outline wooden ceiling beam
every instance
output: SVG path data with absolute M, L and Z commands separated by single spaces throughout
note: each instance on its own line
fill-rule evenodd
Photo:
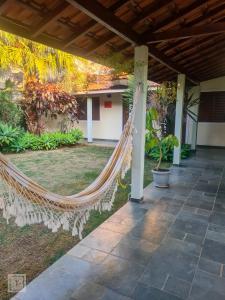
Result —
M 85 50 L 87 53 L 87 55 L 89 55 L 98 49 L 102 47 L 102 45 L 109 41 L 110 40 L 115 37 L 115 34 L 111 32 L 108 32 L 107 35 L 105 35 L 102 37 L 98 39 L 96 39 L 96 40 L 92 45 L 85 49 Z
M 73 33 L 71 37 L 65 41 L 64 45 L 64 49 L 65 49 L 75 42 L 77 39 L 87 34 L 91 28 L 98 24 L 95 20 L 90 20 L 87 24 L 80 28 L 76 28 L 76 29 Z M 130 2 L 127 0 L 121 0 L 110 6 L 110 10 L 113 12 L 116 12 L 117 10 L 128 2 Z M 91 54 L 90 52 L 89 54 Z
M 141 13 L 137 14 L 137 16 L 130 22 L 128 24 L 131 28 L 137 25 L 139 22 L 144 20 L 149 17 L 160 9 L 161 9 L 170 5 L 170 1 L 169 3 L 168 0 L 159 0 L 156 2 L 154 2 L 148 6 L 144 8 L 144 9 Z M 102 45 L 103 45 L 111 40 L 111 38 L 105 38 L 107 39 L 103 40 Z M 126 45 L 121 51 L 124 51 L 127 47 Z M 93 48 L 92 52 L 96 50 L 98 50 Z
M 18 24 L 5 17 L 0 16 L 0 29 L 28 39 L 31 39 L 31 30 L 24 25 L 22 24 Z M 58 49 L 63 50 L 63 41 L 61 40 L 55 39 L 45 34 L 40 35 L 42 36 L 38 36 L 34 38 L 32 38 L 33 41 L 46 45 L 50 47 Z M 85 58 L 87 58 L 85 51 L 83 49 L 76 47 L 71 48 L 73 49 L 69 49 L 65 52 L 78 56 L 81 56 Z M 95 57 L 90 58 L 94 61 Z
M 198 56 L 201 53 L 205 51 L 209 51 L 214 50 L 217 44 L 222 42 L 225 40 L 225 36 L 224 38 L 222 35 L 218 37 L 207 41 L 201 44 L 196 44 L 196 45 L 194 48 L 192 44 L 192 48 L 184 51 L 178 54 L 173 56 L 175 62 L 181 62 L 182 60 L 189 59 L 190 56 L 192 55 L 193 60 L 196 55 Z
M 69 5 L 68 3 L 63 1 L 53 10 L 48 13 L 45 17 L 36 27 L 33 31 L 31 35 L 32 38 L 34 38 L 41 34 L 49 25 L 50 24 L 56 20 L 62 15 L 63 11 L 69 7 Z
M 216 53 L 214 54 L 218 57 L 208 56 L 204 58 L 207 60 L 207 64 L 205 64 L 205 60 L 203 59 L 204 60 L 199 60 L 198 63 L 196 63 L 188 68 L 190 72 L 193 70 L 195 70 L 205 67 L 207 68 L 210 64 L 221 64 L 219 63 L 223 61 L 224 54 L 224 51 L 219 51 Z
M 12 3 L 12 0 L 1 0 L 0 3 L 0 14 L 2 14 L 9 4 Z
M 154 31 L 154 32 L 160 29 L 163 29 L 164 27 L 174 23 L 174 22 L 178 22 L 179 19 L 183 19 L 184 18 L 189 14 L 197 9 L 198 9 L 203 6 L 206 5 L 206 1 L 204 0 L 196 0 L 190 5 L 181 10 L 180 11 L 176 16 L 172 15 L 171 15 L 161 22 L 160 21 L 157 25 L 156 24 L 152 30 L 152 28 L 146 31 L 142 34 L 142 38 L 146 40 L 146 37 L 148 40 L 148 36 Z
M 196 54 L 186 58 L 185 61 L 185 63 L 183 65 L 185 66 L 189 64 L 195 64 L 196 62 L 199 58 L 203 60 L 205 60 L 205 58 L 207 55 L 208 54 L 212 56 L 213 57 L 219 51 L 224 51 L 225 43 L 225 41 L 224 41 L 219 44 L 212 45 L 211 47 L 206 48 L 203 50 L 196 53 Z
M 67 48 L 72 44 L 79 38 L 87 34 L 91 28 L 95 26 L 97 24 L 94 20 L 90 20 L 89 22 L 82 27 L 79 27 L 74 30 L 72 36 L 68 38 L 70 39 L 65 40 L 63 49 L 64 48 L 65 49 Z
M 212 24 L 208 24 L 200 26 L 190 27 L 185 28 L 176 30 L 173 30 L 155 33 L 149 34 L 147 42 L 148 44 L 161 42 L 162 41 L 176 40 L 190 38 L 198 36 L 206 36 L 214 34 L 223 33 L 225 32 L 225 23 L 214 23 Z
M 130 28 L 127 24 L 123 22 L 98 2 L 94 0 L 90 1 L 86 0 L 67 0 L 70 4 L 74 6 L 101 24 L 109 30 L 113 32 L 125 40 L 129 42 L 134 45 L 139 45 L 143 44 L 143 41 L 139 34 Z M 189 77 L 185 70 L 184 70 L 179 66 L 175 64 L 166 56 L 154 47 L 155 46 L 149 45 L 149 55 L 172 70 L 177 73 L 182 73 L 186 74 L 189 79 L 195 83 L 198 82 L 194 79 Z
M 112 14 L 110 10 L 106 8 L 98 2 L 96 0 L 92 0 L 91 2 L 88 0 L 65 0 L 69 3 L 102 25 L 106 28 L 122 38 L 122 39 L 126 40 L 132 44 L 136 44 L 140 43 L 139 35 L 134 31 L 127 26 L 126 23 L 123 22 L 113 14 Z
M 224 17 L 221 18 L 221 12 L 225 11 L 225 4 L 222 5 L 212 10 L 205 16 L 203 15 L 198 18 L 193 20 L 193 21 L 188 24 L 189 26 L 204 25 L 204 22 L 208 21 L 209 19 L 209 22 L 212 17 L 214 18 L 214 21 L 218 22 L 225 21 Z M 184 40 L 175 42 L 171 45 L 167 45 L 165 48 L 161 49 L 159 49 L 165 51 L 166 54 L 170 54 L 168 52 L 173 50 L 174 47 L 182 47 L 188 41 L 182 41 Z

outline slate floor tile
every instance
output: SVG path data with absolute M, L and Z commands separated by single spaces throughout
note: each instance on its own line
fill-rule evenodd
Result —
M 191 286 L 192 285 L 188 282 L 175 277 L 169 276 L 169 277 L 164 288 L 164 290 L 181 298 L 182 299 L 186 299 L 188 296 Z
M 132 236 L 141 238 L 153 243 L 158 244 L 160 243 L 166 234 L 170 225 L 171 225 L 174 220 L 174 216 L 170 214 L 160 212 L 160 211 L 157 207 L 157 209 L 150 210 L 146 215 L 143 221 L 144 222 L 140 222 L 129 232 Z
M 71 299 L 78 300 L 89 300 L 93 299 L 100 300 L 127 300 L 132 299 L 117 293 L 114 291 L 105 287 L 102 285 L 92 282 L 88 282 L 82 285 L 74 291 L 71 297 Z
M 203 271 L 198 270 L 196 273 L 191 292 L 190 296 L 191 297 L 187 299 L 194 300 L 224 300 L 225 298 L 225 278 L 220 278 Z
M 157 248 L 156 246 L 152 248 L 152 251 L 149 251 L 143 250 L 139 248 L 133 248 L 128 245 L 129 244 L 123 244 L 125 243 L 121 242 L 113 249 L 112 254 L 117 256 L 121 257 L 130 261 L 130 263 L 137 263 L 142 265 L 146 265 L 149 262 L 150 258 L 154 252 Z
M 161 289 L 166 279 L 169 275 L 182 279 L 186 281 L 191 282 L 194 276 L 195 268 L 199 257 L 193 254 L 199 254 L 200 248 L 193 244 L 173 239 L 166 239 L 163 243 L 152 256 L 148 265 L 147 265 L 143 274 L 139 280 L 141 282 Z
M 206 239 L 203 247 L 202 254 L 201 256 L 210 260 L 214 260 L 213 261 L 225 264 L 225 244 L 223 243 L 219 243 L 219 242 L 207 239 Z
M 206 259 L 202 257 L 201 257 L 199 261 L 198 268 L 209 273 L 211 273 L 215 275 L 220 276 L 221 268 L 221 264 L 211 260 Z
M 132 298 L 136 300 L 178 300 L 182 299 L 174 295 L 168 293 L 164 291 L 160 290 L 156 288 L 151 287 L 147 287 L 146 285 L 139 283 L 134 292 Z
M 204 199 L 205 198 L 191 198 L 193 197 L 189 198 L 185 204 L 190 206 L 202 209 L 208 210 L 212 210 L 213 206 L 214 200 L 209 201 Z
M 70 250 L 67 254 L 70 255 L 80 258 L 81 258 L 84 260 L 95 263 L 100 263 L 106 258 L 107 254 L 108 253 L 104 252 L 98 250 L 92 249 L 88 247 L 78 244 Z
M 127 296 L 131 296 L 137 284 L 138 280 L 144 271 L 144 267 L 140 265 L 133 262 L 130 262 L 121 258 L 112 255 L 108 255 L 107 257 L 101 265 L 98 265 L 98 271 L 96 275 L 95 282 L 100 284 L 121 294 Z
M 98 228 L 94 231 L 88 236 L 80 242 L 80 245 L 86 246 L 91 248 L 105 252 L 111 252 L 114 247 L 118 244 L 123 235 L 120 233 L 113 232 L 109 230 Z
M 193 243 L 197 245 L 202 246 L 203 240 L 204 240 L 204 236 L 200 236 L 192 234 L 187 233 L 185 236 L 184 241 L 191 243 Z
M 204 216 L 196 215 L 193 214 L 188 212 L 181 212 L 174 223 L 171 227 L 171 229 L 173 229 L 186 232 L 187 233 L 193 234 L 201 236 L 204 236 L 207 228 L 208 224 L 205 217 Z
M 210 217 L 210 223 L 212 223 L 217 225 L 224 226 L 225 228 L 225 214 L 217 212 L 213 212 Z

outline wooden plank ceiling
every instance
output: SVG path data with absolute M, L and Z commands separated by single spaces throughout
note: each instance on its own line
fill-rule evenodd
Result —
M 109 55 L 113 52 L 119 52 L 124 54 L 125 59 L 133 57 L 134 45 L 148 44 L 150 54 L 149 63 L 149 79 L 158 82 L 165 80 L 175 80 L 178 72 L 185 73 L 191 81 L 198 82 L 225 75 L 225 0 L 133 0 L 27 0 L 0 0 L 0 29 L 37 41 L 62 50 L 94 60 Z

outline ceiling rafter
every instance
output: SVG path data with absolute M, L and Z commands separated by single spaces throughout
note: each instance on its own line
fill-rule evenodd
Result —
M 178 62 L 184 60 L 192 54 L 195 55 L 197 50 L 197 53 L 200 53 L 206 49 L 210 49 L 211 45 L 212 47 L 216 46 L 214 45 L 222 41 L 223 43 L 224 39 L 224 36 L 221 35 L 217 37 L 203 42 L 199 44 L 195 47 L 192 46 L 192 47 L 185 50 L 181 53 L 178 53 L 180 54 L 174 56 L 174 61 Z M 181 55 L 182 53 L 182 57 Z
M 80 28 L 77 28 L 73 33 L 71 37 L 70 37 L 65 41 L 64 48 L 65 49 L 75 42 L 77 39 L 87 34 L 91 28 L 98 24 L 95 20 L 90 20 L 87 24 Z M 110 5 L 110 10 L 113 12 L 115 12 L 121 7 L 130 1 L 127 0 L 121 0 L 115 3 L 111 6 Z M 91 54 L 90 52 L 89 54 Z
M 67 0 L 70 4 L 74 6 L 101 24 L 109 30 L 113 32 L 122 38 L 128 41 L 134 45 L 143 44 L 143 40 L 138 33 L 132 30 L 129 26 L 114 15 L 107 9 L 98 2 L 94 0 L 91 3 L 87 0 Z M 189 77 L 186 71 L 182 69 L 179 65 L 174 64 L 169 58 L 158 50 L 153 46 L 149 46 L 149 55 L 172 70 L 177 73 L 185 73 Z M 197 80 L 192 78 L 188 78 L 196 84 Z
M 0 3 L 0 14 L 2 14 L 2 13 L 12 1 L 13 0 L 1 0 Z
M 168 0 L 158 0 L 158 1 L 151 4 L 142 11 L 141 13 L 137 14 L 131 22 L 127 23 L 131 28 L 135 26 L 141 21 L 142 21 L 148 17 L 149 17 L 154 13 L 160 9 L 169 5 Z M 106 36 L 105 39 L 102 40 L 101 45 L 100 47 L 109 42 L 112 38 Z M 88 52 L 90 53 L 97 50 L 97 49 L 94 48 L 94 44 L 92 49 L 92 46 L 91 48 L 92 50 Z M 124 50 L 123 48 L 122 50 Z
M 31 30 L 24 25 L 22 24 L 18 24 L 13 22 L 9 19 L 5 17 L 0 16 L 0 27 L 2 30 L 9 31 L 14 34 L 31 40 Z M 55 39 L 45 34 L 45 35 L 42 34 L 41 36 L 33 37 L 32 38 L 35 42 L 41 43 L 49 46 L 50 47 L 63 50 L 62 43 L 64 41 Z M 88 58 L 82 48 L 74 47 L 73 48 L 68 50 L 67 52 L 74 55 L 81 56 L 85 58 Z M 95 60 L 95 57 L 91 57 L 91 59 Z
M 199 26 L 189 27 L 181 29 L 165 31 L 163 32 L 153 33 L 148 35 L 148 39 L 147 43 L 157 43 L 162 41 L 175 40 L 184 39 L 192 37 L 201 36 L 212 35 L 225 32 L 225 23 L 219 22 L 221 23 L 204 24 L 206 25 Z
M 47 28 L 49 24 L 53 22 L 59 18 L 65 10 L 66 9 L 70 6 L 69 5 L 67 2 L 62 2 L 53 10 L 48 12 L 44 19 L 39 23 L 33 31 L 31 35 L 33 38 L 36 37 L 42 33 Z
M 218 22 L 225 21 L 224 18 L 224 16 L 221 17 L 221 12 L 225 11 L 225 3 L 224 5 L 221 1 L 221 6 L 217 7 L 209 12 L 207 15 L 203 15 L 194 20 L 188 24 L 189 26 L 202 25 L 200 24 L 204 25 L 204 22 L 209 21 L 210 21 L 211 17 L 215 18 L 214 19 L 214 22 Z M 163 52 L 164 50 L 166 54 L 170 51 L 175 47 L 179 46 L 183 46 L 186 42 L 187 44 L 187 40 L 183 40 L 181 41 L 173 42 L 172 45 L 167 43 L 165 43 L 166 46 L 162 48 Z M 206 37 L 201 37 L 204 38 Z

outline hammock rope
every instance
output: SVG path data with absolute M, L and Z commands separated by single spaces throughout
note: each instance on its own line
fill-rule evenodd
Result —
M 133 103 L 133 108 L 119 140 L 108 162 L 100 174 L 95 181 L 82 191 L 76 194 L 69 196 L 62 196 L 49 191 L 35 182 L 20 171 L 15 165 L 10 162 L 0 153 L 0 176 L 4 185 L 4 191 L 0 198 L 0 207 L 3 211 L 3 216 L 8 221 L 10 217 L 15 217 L 15 223 L 20 226 L 43 223 L 54 232 L 57 232 L 61 226 L 65 230 L 71 230 L 73 236 L 78 235 L 81 240 L 83 228 L 89 217 L 92 210 L 103 211 L 110 210 L 113 204 L 118 186 L 121 181 L 130 167 L 132 154 L 133 135 L 134 129 L 135 103 Z M 134 99 L 137 99 L 140 91 L 141 85 L 136 88 Z

